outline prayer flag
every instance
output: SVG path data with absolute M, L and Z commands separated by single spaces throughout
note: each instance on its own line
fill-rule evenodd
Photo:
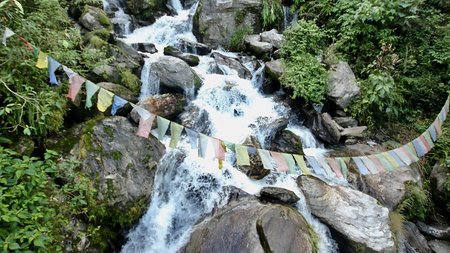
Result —
M 139 136 L 146 138 L 148 138 L 153 124 L 154 118 L 155 120 L 155 115 L 152 114 L 149 118 L 145 119 L 141 117 L 139 121 L 139 123 L 138 130 L 136 134 Z
M 352 158 L 356 165 L 358 169 L 361 173 L 362 175 L 366 175 L 370 174 L 369 170 L 368 169 L 365 165 L 361 159 L 361 157 L 352 157 Z
M 446 101 L 445 106 L 444 104 L 444 109 L 446 117 L 447 117 L 448 113 L 449 113 L 450 101 L 450 96 L 449 96 Z
M 208 141 L 209 137 L 205 135 L 200 133 L 199 136 L 199 143 L 198 156 L 204 158 L 205 158 L 207 148 L 208 144 Z
M 86 79 L 78 75 L 74 75 L 69 79 L 69 83 L 70 83 L 68 92 L 67 97 L 68 98 L 72 101 L 74 102 L 76 98 L 76 97 L 80 90 L 82 85 L 86 80 Z M 111 98 L 112 100 L 112 97 Z
M 26 46 L 28 50 L 33 51 L 35 50 L 35 47 L 32 45 L 22 37 L 20 36 L 18 36 L 18 39 Z
M 273 158 L 277 165 L 277 171 L 280 172 L 288 172 L 288 165 L 285 160 L 283 156 L 278 152 L 270 151 L 271 154 Z
M 386 158 L 383 153 L 378 154 L 374 155 L 381 163 L 384 169 L 390 171 L 391 171 L 395 168 Z
M 433 125 L 437 133 L 437 136 L 440 137 L 443 133 L 441 125 L 438 118 L 436 118 L 436 119 L 433 123 Z
M 386 170 L 383 165 L 381 161 L 374 155 L 369 155 L 368 158 L 374 163 L 377 170 L 381 173 L 386 171 Z
M 430 150 L 435 146 L 434 141 L 433 143 L 432 137 L 429 131 L 427 130 L 423 135 L 423 136 L 430 148 Z
M 227 141 L 224 141 L 225 146 L 230 150 L 230 151 L 235 152 L 235 144 L 231 142 Z
M 38 58 L 37 57 L 36 67 L 39 68 L 43 69 L 44 68 L 48 68 L 48 58 L 47 54 L 41 51 L 39 51 Z
M 272 161 L 269 150 L 257 149 L 257 151 L 260 157 L 264 168 L 268 170 L 273 170 L 274 168 L 272 164 Z
M 114 94 L 111 92 L 102 88 L 100 88 L 100 91 L 98 95 L 97 107 L 100 112 L 105 112 L 109 106 L 111 106 Z
M 334 174 L 331 168 L 327 162 L 325 158 L 321 157 L 317 157 L 316 159 L 320 165 L 323 170 L 324 170 L 326 174 L 330 176 L 334 175 Z
M 91 108 L 92 106 L 92 98 L 95 94 L 100 88 L 99 86 L 95 84 L 88 80 L 85 82 L 86 94 L 86 98 L 85 107 L 87 108 Z
M 76 73 L 71 69 L 64 65 L 63 64 L 63 69 L 68 77 L 69 79 L 76 75 L 79 75 Z
M 211 138 L 212 143 L 214 148 L 215 154 L 215 158 L 219 159 L 220 160 L 225 160 L 225 151 L 223 142 L 220 140 L 215 138 Z
M 337 157 L 339 158 L 335 158 L 338 163 L 341 170 L 342 174 L 344 178 L 347 178 L 348 174 L 348 170 L 347 163 L 349 162 L 349 158 L 341 158 Z
M 150 112 L 143 108 L 139 106 L 132 103 L 129 103 L 132 105 L 133 109 L 134 110 L 138 113 L 141 118 L 148 119 L 152 114 Z
M 112 105 L 111 112 L 112 115 L 116 115 L 118 109 L 122 108 L 124 105 L 128 103 L 128 101 L 116 95 L 115 94 Z
M 297 163 L 298 167 L 299 167 L 303 174 L 308 175 L 312 174 L 311 173 L 310 169 L 307 166 L 303 156 L 301 155 L 295 155 L 297 154 L 293 155 L 294 158 Z
M 183 126 L 174 122 L 172 122 L 171 125 L 171 138 L 169 146 L 171 148 L 176 148 L 177 145 L 179 141 L 181 135 L 184 128 Z
M 323 176 L 322 168 L 318 161 L 315 158 L 311 156 L 305 156 L 306 159 L 308 163 L 312 168 L 314 172 L 314 173 L 318 174 L 322 174 Z
M 250 165 L 250 160 L 248 152 L 247 146 L 239 145 L 241 144 L 237 144 L 235 145 L 236 161 L 238 166 L 245 166 Z
M 198 141 L 199 133 L 188 128 L 185 128 L 187 134 L 189 139 L 190 144 L 192 149 L 198 149 Z
M 157 121 L 158 127 L 157 132 L 158 130 L 158 139 L 161 140 L 165 137 L 163 136 L 165 136 L 170 124 L 170 121 L 162 117 L 158 116 L 157 117 Z
M 15 34 L 13 31 L 6 27 L 3 35 L 2 42 L 5 45 L 3 46 L 7 46 L 6 42 L 8 41 L 6 40 Z
M 53 84 L 58 85 L 59 83 L 56 77 L 55 72 L 61 65 L 61 64 L 54 59 L 52 57 L 48 56 L 48 63 L 49 69 L 48 67 L 49 73 L 49 80 L 50 84 Z
M 419 159 L 416 152 L 414 147 L 412 143 L 413 142 L 410 142 L 405 145 L 404 145 L 406 150 L 407 150 L 410 155 L 411 160 L 414 162 L 420 161 L 419 160 Z
M 387 151 L 387 152 L 382 153 L 387 160 L 393 167 L 394 168 L 396 168 L 404 166 L 404 164 L 403 162 L 398 156 L 395 152 L 391 151 Z
M 368 157 L 364 156 L 359 158 L 363 161 L 363 162 L 368 170 L 369 170 L 371 174 L 377 174 L 378 172 L 378 170 L 376 166 Z
M 437 134 L 436 130 L 432 124 L 427 130 L 433 141 L 433 142 L 437 141 Z
M 341 178 L 343 177 L 340 166 L 338 163 L 338 161 L 334 158 L 326 158 L 326 160 L 330 166 L 333 170 L 337 177 Z
M 282 153 L 282 155 L 284 158 L 287 164 L 289 169 L 289 173 L 294 174 L 296 173 L 296 168 L 295 161 L 292 155 L 293 154 Z
M 394 150 L 392 151 L 396 153 L 396 154 L 403 162 L 405 166 L 409 166 L 412 162 L 409 152 L 403 147 L 401 147 Z

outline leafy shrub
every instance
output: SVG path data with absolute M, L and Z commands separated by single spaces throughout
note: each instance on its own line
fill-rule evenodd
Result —
M 275 25 L 282 19 L 283 15 L 282 5 L 280 0 L 263 0 L 263 6 L 261 14 L 263 21 L 263 26 L 266 28 L 270 27 Z
M 430 194 L 415 183 L 410 183 L 406 185 L 406 194 L 402 202 L 399 204 L 398 209 L 408 220 L 419 220 L 424 221 L 430 211 L 430 205 L 431 203 L 430 198 Z
M 293 56 L 303 53 L 308 53 L 314 55 L 318 55 L 325 46 L 325 40 L 326 36 L 325 32 L 316 25 L 314 21 L 301 20 L 295 24 L 290 27 L 283 33 L 285 37 L 285 41 L 282 46 L 281 50 L 283 58 L 287 59 Z
M 251 28 L 247 26 L 242 26 L 244 27 L 240 27 L 232 36 L 230 40 L 229 49 L 235 51 L 243 51 L 244 49 L 244 38 L 252 32 L 252 30 Z

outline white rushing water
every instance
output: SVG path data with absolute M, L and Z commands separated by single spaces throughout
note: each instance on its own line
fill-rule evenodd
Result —
M 110 19 L 114 27 L 115 32 L 120 36 L 126 35 L 131 33 L 132 29 L 132 20 L 131 16 L 125 13 L 124 8 L 125 4 L 123 0 L 102 0 L 103 6 L 103 8 L 107 14 L 112 15 L 110 14 L 114 15 Z
M 286 175 L 273 172 L 269 178 L 257 181 L 249 178 L 233 166 L 235 159 L 232 153 L 227 153 L 223 169 L 219 170 L 211 148 L 207 149 L 206 159 L 197 157 L 197 150 L 191 148 L 189 143 L 183 138 L 177 149 L 169 149 L 166 155 L 161 159 L 155 179 L 151 202 L 147 211 L 136 227 L 131 230 L 127 236 L 128 242 L 122 247 L 122 252 L 127 253 L 176 252 L 186 243 L 192 230 L 193 225 L 215 208 L 226 204 L 229 186 L 237 187 L 251 194 L 258 194 L 261 188 L 267 186 L 281 187 L 295 192 L 301 199 L 295 206 L 317 233 L 319 237 L 319 252 L 336 252 L 337 248 L 330 236 L 328 228 L 310 214 L 302 193 L 297 186 L 295 179 L 298 175 Z M 200 56 L 200 65 L 194 68 L 204 83 L 198 92 L 197 97 L 191 102 L 206 111 L 209 115 L 211 136 L 235 143 L 241 143 L 250 135 L 256 136 L 263 145 L 267 142 L 268 137 L 267 125 L 274 120 L 284 117 L 289 119 L 289 129 L 301 138 L 307 154 L 318 155 L 326 152 L 316 140 L 309 130 L 299 124 L 299 120 L 288 108 L 259 92 L 262 80 L 263 68 L 255 68 L 253 64 L 244 64 L 252 73 L 252 80 L 241 79 L 236 73 L 225 66 L 219 66 L 224 75 L 210 73 L 211 65 L 215 63 L 214 59 L 208 56 Z M 155 44 L 161 53 L 165 45 L 177 45 L 180 36 L 196 42 L 192 29 L 191 19 L 195 6 L 189 10 L 182 10 L 180 0 L 172 0 L 171 4 L 177 12 L 177 16 L 163 16 L 150 26 L 137 29 L 124 40 L 128 43 L 146 42 Z M 150 63 L 158 58 L 158 54 L 149 56 L 143 69 L 141 77 L 143 84 L 141 98 L 157 93 L 159 89 L 159 81 L 151 72 Z M 233 53 L 218 51 L 229 56 L 237 56 Z M 168 144 L 168 137 L 164 142 Z

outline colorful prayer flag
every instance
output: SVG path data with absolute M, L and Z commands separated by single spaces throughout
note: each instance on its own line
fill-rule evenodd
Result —
M 105 89 L 101 88 L 100 87 L 100 91 L 98 95 L 97 107 L 100 112 L 105 112 L 109 106 L 111 106 L 114 95 L 113 93 Z
M 361 159 L 361 157 L 352 157 L 352 158 L 361 174 L 363 175 L 367 175 L 371 173 L 369 171 L 368 169 L 365 165 Z
M 85 83 L 86 92 L 86 96 L 85 107 L 87 108 L 91 108 L 92 106 L 92 98 L 95 94 L 100 88 L 99 86 L 95 84 L 88 80 Z
M 296 173 L 296 168 L 295 161 L 292 155 L 293 154 L 282 153 L 282 155 L 284 158 L 287 164 L 289 169 L 289 173 L 294 174 Z
M 43 68 L 48 68 L 48 58 L 47 54 L 41 51 L 39 51 L 38 58 L 37 57 L 36 67 L 38 68 L 45 69 Z
M 295 154 L 293 156 L 295 160 L 296 161 L 299 168 L 305 176 L 306 175 L 310 175 L 311 173 L 310 169 L 308 168 L 304 159 L 304 156 Z
M 305 156 L 306 160 L 308 163 L 312 168 L 315 174 L 324 174 L 324 172 L 321 166 L 317 160 L 314 157 L 310 156 Z
M 434 142 L 438 141 L 437 140 L 437 134 L 436 130 L 432 124 L 427 130 L 433 141 Z
M 170 124 L 170 121 L 162 117 L 158 116 L 157 117 L 157 121 L 158 127 L 157 132 L 158 130 L 158 138 L 159 140 L 163 140 L 164 136 L 165 136 Z
M 50 84 L 58 85 L 59 83 L 56 77 L 55 72 L 61 65 L 61 64 L 54 59 L 52 57 L 48 56 L 48 63 L 49 69 L 48 67 L 49 73 L 49 80 Z
M 338 162 L 335 158 L 326 158 L 326 160 L 331 168 L 332 168 L 337 177 L 341 178 L 343 177 L 340 166 Z
M 172 122 L 171 125 L 171 138 L 169 146 L 171 148 L 176 148 L 183 130 L 184 128 L 183 126 L 174 122 Z
M 327 175 L 331 176 L 334 175 L 334 174 L 331 168 L 327 162 L 325 158 L 321 157 L 317 157 L 316 159 L 318 163 L 319 163 L 321 167 Z
M 416 152 L 414 147 L 412 143 L 413 142 L 410 142 L 405 145 L 404 145 L 406 150 L 407 150 L 410 155 L 411 160 L 414 162 L 420 161 L 419 160 L 419 159 Z
M 67 75 L 69 79 L 73 77 L 74 76 L 79 75 L 71 69 L 64 65 L 63 64 L 63 69 L 66 74 Z
M 288 172 L 288 166 L 283 156 L 278 152 L 270 151 L 270 153 L 272 156 L 272 157 L 276 163 L 277 167 L 277 171 L 280 172 Z
M 111 115 L 116 115 L 117 111 L 128 103 L 128 101 L 116 95 L 115 94 L 113 101 L 111 111 Z
M 257 150 L 257 151 L 260 157 L 264 168 L 268 170 L 273 170 L 274 168 L 272 162 L 271 155 L 270 157 L 270 152 L 268 150 L 258 149 Z
M 433 143 L 432 137 L 429 131 L 427 130 L 423 135 L 423 136 L 425 139 L 430 148 L 430 150 L 435 146 L 434 141 Z
M 6 27 L 3 35 L 2 42 L 5 45 L 3 46 L 7 46 L 6 42 L 8 41 L 6 40 L 15 34 L 13 31 Z
M 146 138 L 148 138 L 150 134 L 151 129 L 155 118 L 155 115 L 152 114 L 149 118 L 145 119 L 141 117 L 139 121 L 139 123 L 138 130 L 136 134 L 139 136 Z
M 86 79 L 78 75 L 74 75 L 76 76 L 72 76 L 69 80 L 69 84 L 70 83 L 68 92 L 67 97 L 68 98 L 72 101 L 74 102 L 76 98 L 76 97 L 80 90 L 82 85 L 86 80 Z M 111 98 L 112 100 L 112 97 Z
M 224 141 L 224 143 L 227 148 L 228 149 L 233 152 L 235 152 L 235 144 L 233 143 L 228 141 Z
M 200 133 L 199 136 L 199 143 L 198 156 L 204 158 L 205 158 L 207 148 L 208 144 L 209 137 L 205 135 Z
M 198 149 L 198 141 L 199 133 L 188 128 L 185 128 L 187 134 L 189 139 L 190 144 L 192 149 Z
M 440 137 L 443 133 L 442 129 L 442 125 L 440 123 L 438 118 L 436 118 L 436 119 L 433 123 L 433 125 L 437 133 L 437 136 Z
M 236 162 L 238 166 L 246 166 L 250 165 L 250 160 L 248 152 L 247 146 L 239 145 L 241 144 L 236 144 L 235 147 L 236 158 Z
M 386 170 L 383 165 L 381 161 L 374 155 L 370 155 L 366 157 L 371 160 L 375 166 L 379 173 L 382 173 L 386 171 Z
M 383 153 L 378 154 L 374 155 L 381 163 L 384 169 L 384 170 L 391 171 L 395 168 L 386 158 Z
M 395 150 L 391 150 L 387 152 L 389 156 L 385 156 L 389 159 L 389 157 L 393 158 L 398 166 L 395 167 L 400 167 L 407 166 L 409 165 L 405 163 L 403 159 L 399 156 L 399 152 L 401 152 L 397 149 Z M 390 159 L 392 165 L 396 163 L 393 163 Z
M 344 178 L 347 178 L 348 174 L 348 170 L 347 163 L 349 162 L 350 158 L 345 158 L 337 157 L 339 158 L 335 158 L 339 165 L 341 171 Z
M 220 160 L 225 160 L 225 151 L 223 142 L 220 140 L 215 138 L 211 138 L 212 143 L 214 148 L 215 154 L 215 158 L 219 159 Z

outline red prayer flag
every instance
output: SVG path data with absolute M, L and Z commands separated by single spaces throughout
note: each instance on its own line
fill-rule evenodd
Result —
M 288 165 L 281 153 L 276 152 L 272 151 L 270 151 L 271 154 L 273 158 L 277 165 L 277 170 L 280 172 L 287 172 L 288 170 Z
M 152 127 L 155 116 L 154 114 L 151 114 L 150 117 L 145 120 L 141 117 L 139 121 L 139 124 L 138 129 L 136 135 L 146 138 L 148 138 Z
M 419 138 L 420 140 L 426 148 L 427 149 L 427 153 L 428 152 L 432 149 L 430 145 L 429 145 L 427 141 L 423 135 L 420 135 Z
M 381 173 L 385 171 L 384 167 L 380 160 L 375 156 L 373 155 L 369 155 L 368 157 L 375 165 L 378 171 Z
M 70 83 L 69 90 L 67 95 L 67 99 L 68 98 L 74 102 L 76 98 L 76 97 L 80 90 L 82 85 L 86 80 L 86 79 L 78 75 L 75 75 L 71 77 L 69 81 Z
M 341 171 L 340 166 L 337 161 L 333 158 L 326 158 L 326 160 L 337 176 L 337 177 L 342 178 L 343 176 Z
M 225 160 L 225 151 L 223 143 L 224 142 L 220 140 L 215 138 L 211 138 L 211 140 L 213 144 L 215 153 L 215 157 L 220 160 Z

